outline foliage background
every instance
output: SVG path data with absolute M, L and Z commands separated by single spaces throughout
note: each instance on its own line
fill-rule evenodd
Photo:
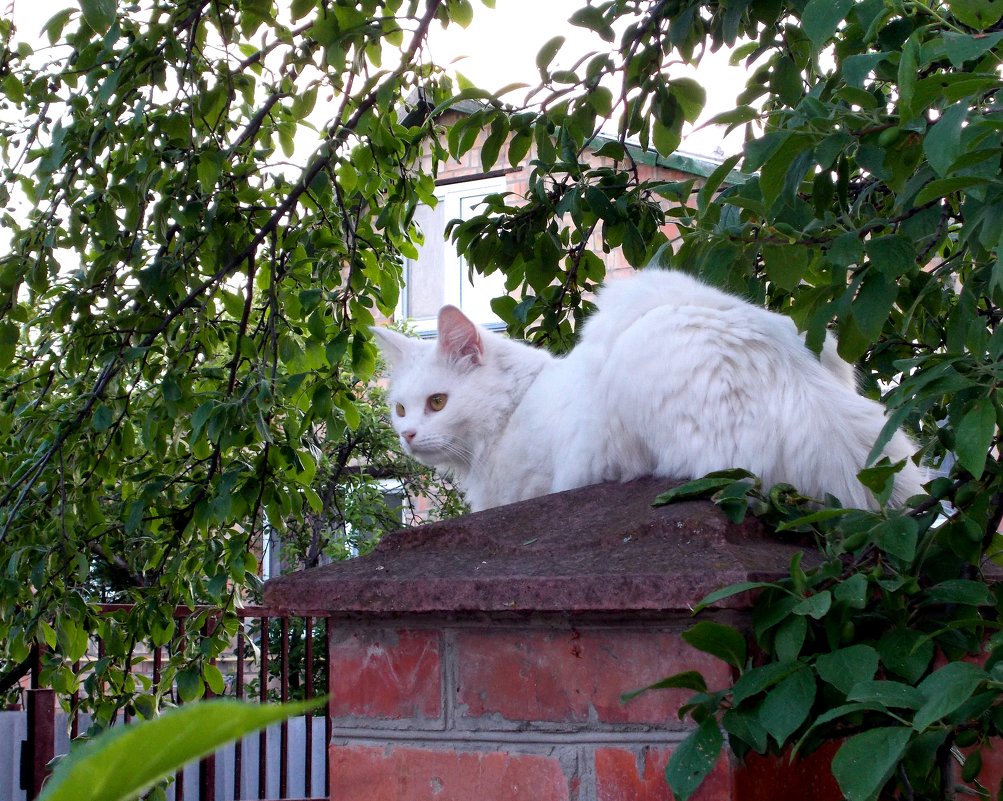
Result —
M 501 270 L 515 295 L 494 304 L 513 332 L 559 351 L 569 347 L 605 267 L 588 246 L 593 236 L 639 268 L 651 261 L 693 272 L 793 317 L 816 349 L 829 326 L 837 330 L 842 356 L 859 364 L 864 391 L 883 396 L 891 412 L 887 432 L 902 424 L 916 432 L 923 459 L 946 472 L 911 509 L 868 514 L 835 509 L 804 515 L 791 488 L 761 488 L 747 475 L 719 476 L 702 485 L 733 516 L 752 508 L 777 524 L 817 535 L 824 562 L 766 590 L 754 631 L 762 665 L 725 629 L 704 628 L 689 636 L 735 663 L 740 683 L 708 695 L 693 676 L 696 735 L 669 769 L 678 796 L 687 796 L 722 743 L 718 722 L 738 752 L 849 735 L 838 762 L 848 799 L 946 797 L 953 780 L 947 764 L 954 745 L 982 746 L 1000 731 L 996 639 L 1000 602 L 979 578 L 1003 515 L 998 425 L 1003 308 L 1000 75 L 1003 6 L 991 0 L 611 0 L 582 6 L 568 24 L 593 32 L 596 50 L 574 64 L 562 62 L 560 30 L 536 57 L 540 82 L 517 101 L 449 80 L 425 56 L 430 24 L 465 25 L 475 11 L 467 0 L 293 1 L 287 19 L 267 0 L 122 4 L 84 0 L 48 24 L 54 50 L 31 54 L 0 21 L 2 198 L 31 212 L 3 215 L 11 244 L 0 257 L 0 475 L 0 639 L 8 677 L 34 641 L 49 644 L 53 666 L 79 655 L 95 623 L 93 580 L 118 575 L 121 596 L 137 602 L 123 633 L 126 641 L 163 631 L 174 603 L 233 604 L 257 568 L 247 546 L 264 528 L 329 511 L 316 482 L 364 423 L 364 385 L 376 368 L 367 326 L 397 305 L 404 258 L 415 254 L 414 207 L 432 200 L 437 165 L 482 143 L 482 167 L 529 162 L 527 194 L 489 197 L 484 214 L 451 228 L 456 245 L 481 274 Z M 641 181 L 628 142 L 669 155 L 705 102 L 706 90 L 674 69 L 724 45 L 750 69 L 738 106 L 716 120 L 746 130 L 745 150 L 700 184 Z M 287 165 L 297 129 L 316 126 L 316 149 L 305 165 Z M 482 107 L 446 130 L 440 116 L 456 99 L 480 99 Z M 598 165 L 585 156 L 604 124 L 618 130 Z M 862 476 L 880 497 L 896 467 L 877 463 Z M 866 771 L 851 767 L 880 740 L 883 750 Z M 660 226 L 669 219 L 680 232 L 670 247 Z M 905 651 L 881 650 L 890 634 L 903 639 Z M 196 668 L 219 642 L 187 656 Z M 967 757 L 964 777 L 974 778 L 980 758 Z M 980 667 L 960 660 L 989 650 Z

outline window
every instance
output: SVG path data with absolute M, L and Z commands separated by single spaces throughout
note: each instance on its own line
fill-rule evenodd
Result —
M 480 205 L 485 195 L 505 191 L 504 179 L 483 179 L 439 187 L 436 192 L 438 203 L 435 208 L 421 206 L 416 210 L 415 219 L 424 234 L 425 242 L 419 249 L 418 260 L 407 260 L 405 267 L 405 288 L 401 298 L 399 316 L 408 319 L 422 336 L 434 336 L 436 326 L 436 316 L 441 306 L 451 304 L 458 307 L 475 322 L 490 328 L 502 329 L 504 325 L 490 307 L 491 299 L 505 294 L 504 277 L 500 272 L 486 276 L 475 275 L 471 282 L 465 259 L 457 255 L 452 243 L 444 240 L 446 223 L 454 219 L 468 219 L 481 211 Z

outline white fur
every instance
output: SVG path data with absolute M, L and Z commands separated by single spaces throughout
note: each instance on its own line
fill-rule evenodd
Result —
M 400 403 L 406 415 L 391 417 L 405 449 L 425 464 L 453 472 L 474 511 L 605 480 L 627 481 L 647 474 L 687 480 L 717 470 L 741 466 L 761 476 L 765 486 L 786 481 L 814 498 L 831 492 L 846 506 L 875 508 L 875 498 L 856 478 L 885 421 L 883 406 L 857 394 L 853 368 L 835 354 L 835 343 L 828 339 L 820 359 L 806 348 L 792 321 L 713 288 L 679 272 L 649 269 L 632 278 L 610 283 L 598 293 L 596 313 L 585 323 L 578 346 L 563 359 L 474 326 L 452 306 L 440 312 L 438 344 L 413 339 L 382 329 L 373 329 L 391 368 L 390 409 Z M 910 460 L 897 478 L 893 504 L 922 491 L 923 471 Z M 904 433 L 897 432 L 884 451 L 893 462 L 912 456 L 915 447 Z M 438 393 L 448 396 L 444 408 L 436 413 L 427 406 L 428 397 Z

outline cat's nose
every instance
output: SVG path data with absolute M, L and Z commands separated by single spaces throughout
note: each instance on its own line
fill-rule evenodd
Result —
M 412 442 L 416 436 L 416 431 L 412 429 L 409 429 L 402 432 L 401 435 L 408 443 Z

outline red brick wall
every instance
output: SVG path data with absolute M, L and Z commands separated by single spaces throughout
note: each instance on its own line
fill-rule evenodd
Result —
M 663 773 L 670 754 L 687 732 L 677 713 L 688 691 L 652 692 L 623 706 L 619 695 L 650 683 L 675 670 L 700 669 L 713 687 L 722 685 L 730 675 L 725 664 L 690 648 L 679 637 L 680 626 L 673 622 L 640 626 L 635 624 L 495 623 L 449 623 L 383 627 L 352 623 L 337 630 L 331 640 L 331 707 L 335 722 L 331 753 L 331 801 L 669 801 L 671 797 Z M 733 778 L 724 759 L 695 801 L 730 800 Z

